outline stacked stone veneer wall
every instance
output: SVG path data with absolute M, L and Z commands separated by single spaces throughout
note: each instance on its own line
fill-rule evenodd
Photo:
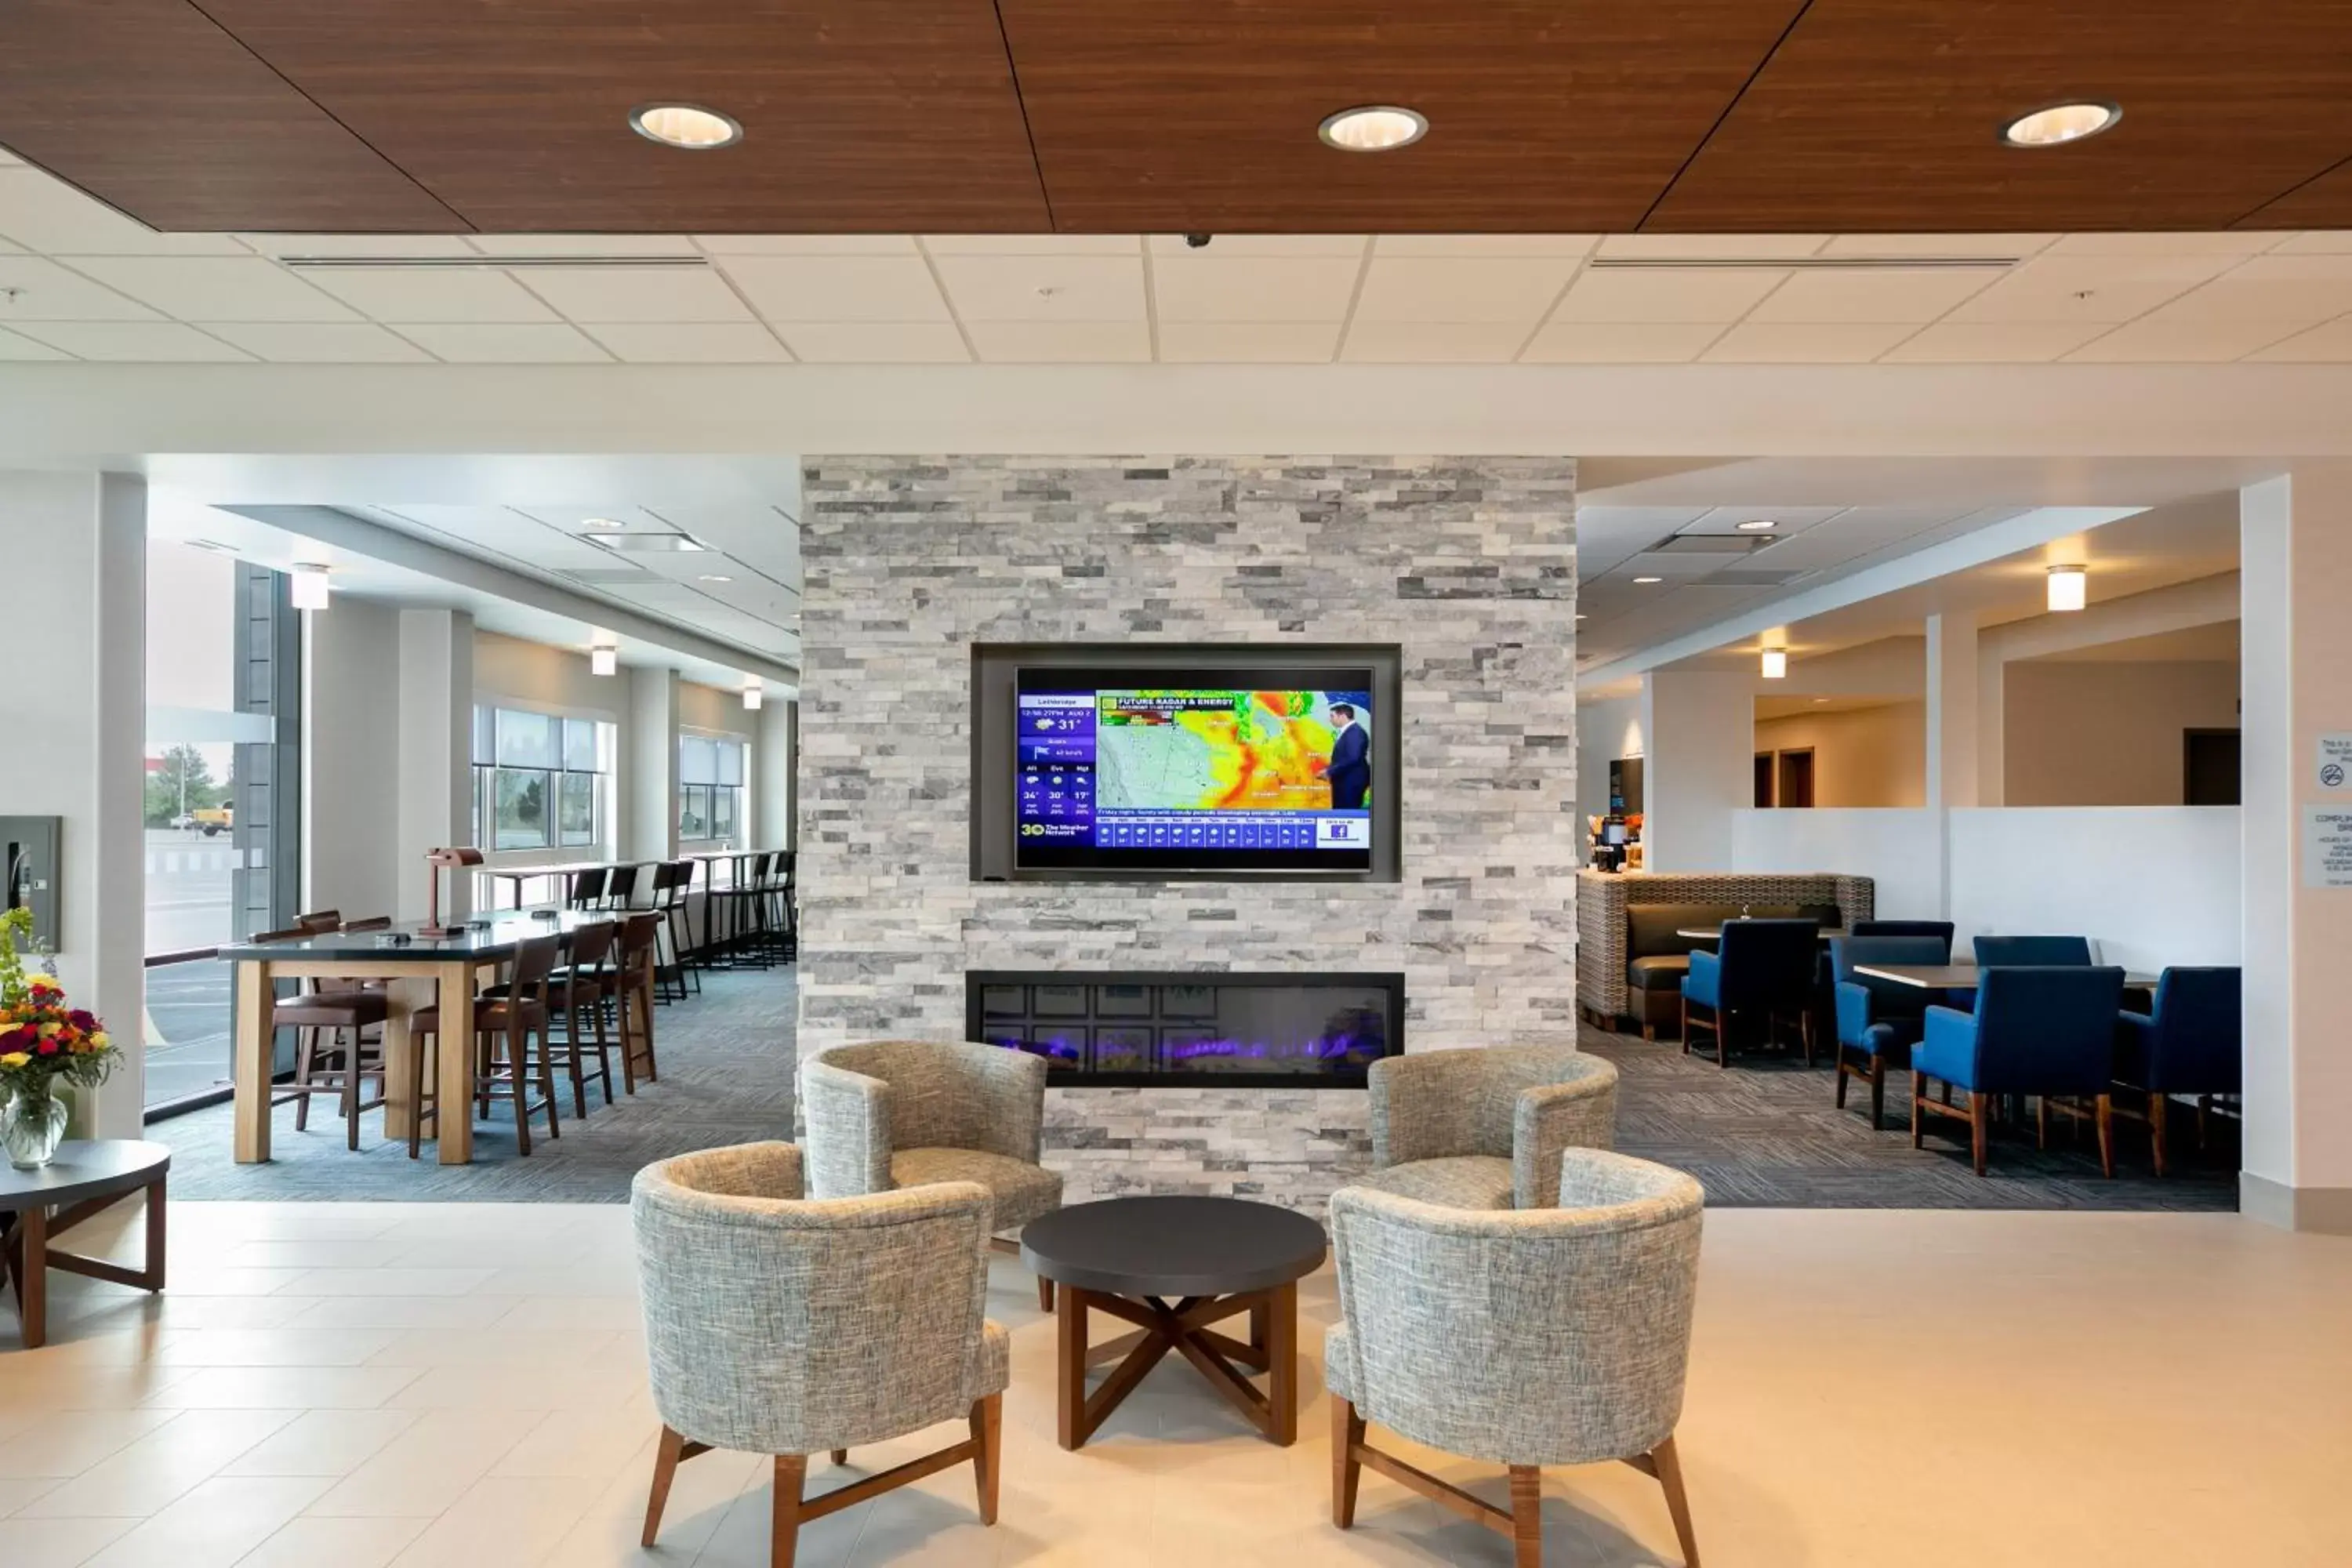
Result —
M 961 1037 L 966 969 L 1400 970 L 1407 975 L 1410 1049 L 1575 1037 L 1574 464 L 1562 458 L 851 458 L 812 461 L 803 476 L 800 1047 L 803 1054 L 857 1038 Z M 971 644 L 1056 641 L 1170 644 L 1394 643 L 1402 647 L 1403 710 L 1371 721 L 1402 726 L 1401 883 L 976 884 L 969 876 Z M 1241 1191 L 1312 1205 L 1370 1157 L 1361 1090 L 1055 1089 L 1048 1109 L 1049 1162 L 1072 1173 L 1074 1197 L 1128 1191 Z

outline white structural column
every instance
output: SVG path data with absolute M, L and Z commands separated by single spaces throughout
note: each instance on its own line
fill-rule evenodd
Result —
M 1640 730 L 1645 737 L 1643 863 L 1647 869 L 1662 871 L 1723 871 L 1734 867 L 1734 813 L 1753 804 L 1754 706 L 1749 678 L 1745 672 L 1660 670 L 1644 674 Z
M 0 687 L 0 720 L 10 738 L 0 749 L 0 815 L 62 817 L 58 970 L 71 999 L 104 1016 L 126 1059 L 96 1098 L 94 1131 L 109 1138 L 139 1136 L 143 1102 L 144 773 L 146 503 L 145 481 L 131 475 L 83 473 L 0 473 L 0 562 L 6 562 L 11 667 Z
M 629 719 L 622 736 L 620 791 L 621 854 L 628 859 L 667 860 L 677 855 L 677 774 L 679 706 L 678 675 L 674 669 L 638 668 L 629 669 Z
M 472 843 L 472 730 L 474 626 L 469 613 L 447 610 L 405 609 L 399 613 L 398 758 L 398 825 L 395 862 L 400 918 L 421 921 L 427 911 L 429 884 L 425 857 L 431 849 Z M 444 873 L 442 915 L 462 917 L 471 912 L 471 878 L 455 871 Z
M 2328 833 L 2315 813 L 2352 813 L 2352 783 L 2323 769 L 2322 736 L 2352 736 L 2352 463 L 2299 467 L 2291 474 L 2242 492 L 2242 862 L 2245 1116 L 2241 1206 L 2248 1215 L 2282 1226 L 2352 1234 L 2352 1140 L 2344 1133 L 2352 1111 L 2352 997 L 2344 974 L 2352 946 L 2352 889 L 2315 861 L 2313 840 Z
M 1926 617 L 1926 805 L 1938 828 L 1937 909 L 1946 918 L 1951 914 L 1950 810 L 1976 807 L 1979 800 L 1979 679 L 1978 634 L 1971 617 L 1946 613 Z
M 304 614 L 303 910 L 338 909 L 355 920 L 401 910 L 404 889 L 411 900 L 423 898 L 423 873 L 397 833 L 385 828 L 401 821 L 402 728 L 385 720 L 400 710 L 403 674 L 401 611 L 394 605 L 337 595 L 329 610 Z
M 748 841 L 751 847 L 772 849 L 792 848 L 797 841 L 793 818 L 797 701 L 774 701 L 763 707 L 760 714 L 752 773 L 755 783 L 754 836 Z

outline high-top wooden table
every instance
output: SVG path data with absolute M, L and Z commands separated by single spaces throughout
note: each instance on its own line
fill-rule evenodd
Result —
M 409 1100 L 413 1053 L 417 1047 L 411 1017 L 439 1001 L 451 1020 L 465 1018 L 476 994 L 477 971 L 508 962 L 525 941 L 551 934 L 566 939 L 583 925 L 614 921 L 614 912 L 562 910 L 551 919 L 522 911 L 499 911 L 486 918 L 484 927 L 447 938 L 425 939 L 414 924 L 370 932 L 334 932 L 302 940 L 223 945 L 217 954 L 236 965 L 236 1028 L 234 1050 L 234 1158 L 240 1163 L 264 1163 L 270 1158 L 275 984 L 279 980 L 385 980 L 389 1016 L 383 1028 L 384 1127 L 387 1139 L 406 1140 L 417 1108 Z M 439 1050 L 436 1103 L 443 1107 L 469 1108 L 475 1097 L 475 1066 L 469 1031 L 461 1047 Z M 441 1164 L 470 1163 L 473 1126 L 470 1113 L 437 1117 L 436 1156 Z
M 1029 1224 L 1021 1234 L 1022 1258 L 1033 1272 L 1061 1286 L 1057 1299 L 1058 1437 L 1066 1450 L 1079 1447 L 1171 1349 L 1181 1354 L 1272 1443 L 1289 1447 L 1297 1433 L 1297 1284 L 1327 1256 L 1322 1226 L 1296 1211 L 1237 1198 L 1171 1195 L 1120 1198 L 1073 1205 Z M 1097 1348 L 1088 1346 L 1088 1313 L 1097 1310 L 1136 1324 L 1139 1331 Z M 1251 1336 L 1240 1342 L 1209 1327 L 1247 1311 Z M 1093 1363 L 1122 1356 L 1119 1365 L 1089 1394 L 1086 1377 Z M 1266 1373 L 1268 1388 L 1261 1394 L 1243 1370 Z
M 166 1233 L 165 1190 L 171 1151 L 162 1144 L 133 1140 L 66 1141 L 49 1165 L 27 1172 L 0 1165 L 0 1281 L 14 1287 L 25 1348 L 39 1348 L 47 1339 L 47 1270 L 54 1268 L 152 1292 L 164 1288 Z M 55 1249 L 54 1238 L 120 1201 L 143 1191 L 147 1195 L 144 1268 L 140 1269 Z

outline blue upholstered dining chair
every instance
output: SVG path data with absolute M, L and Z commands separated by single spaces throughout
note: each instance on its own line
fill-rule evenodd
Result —
M 1970 1124 L 1974 1171 L 1984 1175 L 1991 1108 L 1997 1095 L 2041 1096 L 2045 1135 L 2047 1110 L 2053 1097 L 2074 1097 L 2094 1101 L 2103 1173 L 2113 1175 L 2112 1115 L 2115 1046 L 2125 971 L 2109 966 L 1989 967 L 1980 973 L 1974 1015 L 1938 1005 L 1927 1009 L 1923 1039 L 1912 1051 L 1912 1146 L 1920 1148 L 1925 1115 L 1955 1117 Z M 1927 1089 L 1931 1079 L 1946 1087 L 1942 1103 L 1931 1102 Z M 1954 1090 L 1967 1092 L 1965 1108 L 1949 1103 Z
M 1940 954 L 1932 960 L 1912 960 L 1907 962 L 1926 962 L 1940 964 L 1948 963 L 1956 928 L 1953 921 L 1909 920 L 1870 920 L 1853 921 L 1848 931 L 1853 937 L 1895 937 L 1937 939 L 1940 942 Z
M 2242 1093 L 2242 982 L 2239 967 L 2167 967 L 2160 978 L 2149 1013 L 2122 1013 L 2116 1078 L 2121 1086 L 2145 1093 L 2157 1175 L 2166 1173 L 2166 1114 L 2169 1096 L 2197 1096 L 2199 1145 L 2202 1150 L 2212 1098 Z
M 1739 1019 L 1760 1019 L 1768 1041 L 1779 1017 L 1797 1018 L 1807 1066 L 1812 1061 L 1811 1005 L 1821 927 L 1808 919 L 1742 919 L 1723 921 L 1717 952 L 1693 950 L 1689 972 L 1683 980 L 1683 1054 L 1691 1054 L 1694 1025 L 1713 1034 L 1718 1065 L 1727 1067 L 1730 1031 Z
M 2077 936 L 2048 935 L 1979 935 L 1972 940 L 1975 961 L 1979 967 L 2010 966 L 2090 966 L 2093 962 L 2088 938 Z
M 1835 1106 L 1844 1109 L 1849 1077 L 1869 1080 L 1873 1131 L 1883 1126 L 1885 1070 L 1891 1061 L 1897 1068 L 1908 1067 L 1912 1047 L 1922 1036 L 1926 1008 L 1941 994 L 1855 973 L 1856 965 L 1939 965 L 1948 962 L 1948 939 L 1929 935 L 1859 935 L 1831 939 L 1835 1008 Z

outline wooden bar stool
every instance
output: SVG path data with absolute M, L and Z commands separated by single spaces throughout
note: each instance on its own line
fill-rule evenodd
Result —
M 633 906 L 639 868 L 635 863 L 608 867 L 604 907 L 614 911 L 625 911 Z
M 540 1034 L 541 1062 L 551 1078 L 557 1045 L 551 1024 L 560 1012 L 564 1023 L 561 1059 L 572 1089 L 575 1116 L 584 1120 L 588 1113 L 583 1046 L 583 1019 L 593 1023 L 596 1078 L 600 1079 L 608 1106 L 614 1100 L 603 1002 L 612 973 L 608 964 L 618 937 L 618 926 L 606 922 L 583 926 L 572 932 L 570 960 L 544 983 L 551 1026 Z M 488 987 L 485 996 L 500 999 L 511 994 L 509 984 Z
M 296 1061 L 291 1085 L 272 1097 L 271 1104 L 297 1103 L 296 1131 L 305 1132 L 311 1099 L 320 1094 L 334 1094 L 346 1122 L 347 1148 L 358 1151 L 360 1115 L 383 1104 L 384 1075 L 380 1043 L 372 1054 L 362 1032 L 383 1025 L 389 1015 L 389 1000 L 382 990 L 369 990 L 353 981 L 310 981 L 299 994 L 272 1007 L 274 1022 L 296 1029 Z M 310 925 L 255 935 L 256 942 L 296 942 L 338 929 L 340 917 L 332 926 Z M 369 1078 L 376 1081 L 376 1099 L 364 1100 L 362 1090 Z M 308 917 L 315 922 L 328 916 Z
M 549 983 L 559 956 L 560 938 L 551 935 L 525 941 L 518 947 L 505 995 L 462 998 L 459 1005 L 472 1009 L 472 1047 L 476 1053 L 476 1106 L 443 1108 L 426 1088 L 435 1079 L 425 1071 L 426 1050 L 412 1051 L 410 1094 L 416 1111 L 411 1121 L 409 1158 L 418 1159 L 424 1121 L 447 1109 L 461 1114 L 486 1113 L 490 1100 L 509 1098 L 514 1102 L 519 1153 L 527 1156 L 530 1151 L 530 1118 L 535 1110 L 545 1110 L 550 1138 L 560 1137 L 554 1083 L 545 1041 L 550 1024 Z M 440 1016 L 453 999 L 442 998 L 442 1005 L 417 1012 L 411 1020 L 412 1034 L 434 1038 L 437 1048 L 446 1048 Z M 531 1100 L 531 1066 L 538 1065 L 538 1100 Z M 535 1032 L 542 1041 L 535 1056 L 529 1039 Z
M 631 914 L 622 926 L 616 960 L 614 965 L 612 999 L 618 1022 L 625 1090 L 634 1095 L 640 1072 L 646 1082 L 658 1081 L 654 1048 L 653 1006 L 659 940 L 664 916 L 653 910 Z
M 566 904 L 571 910 L 581 910 L 601 908 L 606 894 L 608 868 L 597 868 L 573 873 L 570 879 Z

